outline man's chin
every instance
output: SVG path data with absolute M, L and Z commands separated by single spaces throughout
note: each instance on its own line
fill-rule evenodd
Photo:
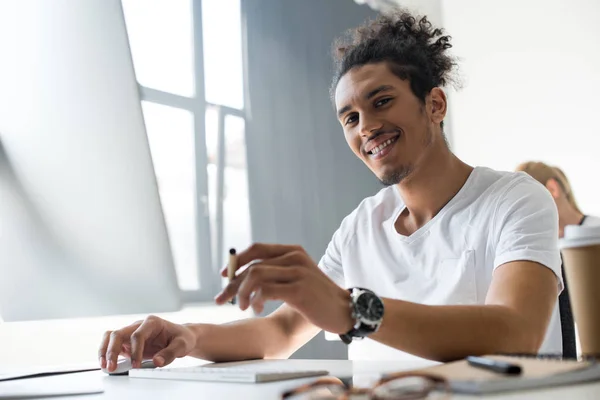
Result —
M 380 183 L 384 186 L 386 187 L 398 184 L 401 182 L 402 178 L 400 179 L 396 179 L 389 177 L 385 177 L 383 178 L 379 178 Z
M 382 175 L 378 177 L 378 178 L 382 185 L 386 186 L 390 186 L 398 184 L 410 174 L 410 168 L 403 167 L 393 171 L 388 171 Z

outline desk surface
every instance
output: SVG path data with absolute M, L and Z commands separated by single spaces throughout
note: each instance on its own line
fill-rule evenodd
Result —
M 252 400 L 279 399 L 279 395 L 284 391 L 295 387 L 312 379 L 294 380 L 260 384 L 236 384 L 130 378 L 126 376 L 107 376 L 97 371 L 15 381 L 10 382 L 12 387 L 18 386 L 25 387 L 50 385 L 55 386 L 60 385 L 65 387 L 86 381 L 92 386 L 101 384 L 105 393 L 78 396 L 60 397 L 66 400 L 97 400 L 134 398 L 135 399 L 163 399 L 167 400 L 186 399 L 245 399 Z M 354 376 L 355 382 L 365 383 L 374 380 L 379 373 L 404 370 L 424 366 L 419 364 L 403 362 L 370 362 L 319 360 L 289 360 L 288 362 L 298 364 L 298 368 L 307 367 L 329 370 L 333 376 Z M 600 382 L 589 384 L 545 389 L 486 396 L 495 400 L 522 399 L 546 400 L 563 399 L 575 400 L 582 399 L 600 399 Z M 454 395 L 451 399 L 474 399 L 476 396 L 464 396 Z M 0 396 L 8 387 L 5 383 L 0 384 Z

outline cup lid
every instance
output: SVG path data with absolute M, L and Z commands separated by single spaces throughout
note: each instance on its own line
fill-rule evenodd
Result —
M 568 225 L 564 229 L 564 233 L 563 237 L 559 242 L 560 249 L 578 247 L 582 247 L 596 245 L 600 244 L 600 226 L 590 226 Z

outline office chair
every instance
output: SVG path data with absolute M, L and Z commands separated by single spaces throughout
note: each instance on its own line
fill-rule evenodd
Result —
M 561 268 L 564 282 L 564 289 L 559 296 L 559 311 L 561 323 L 563 354 L 563 358 L 568 359 L 577 359 L 576 344 L 576 337 L 575 328 L 567 283 L 565 277 L 564 267 L 561 264 Z

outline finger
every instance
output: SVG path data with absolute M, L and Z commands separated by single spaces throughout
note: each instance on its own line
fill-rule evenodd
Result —
M 113 372 L 116 368 L 117 359 L 121 351 L 122 344 L 124 340 L 123 333 L 119 331 L 113 331 L 110 335 L 109 344 L 107 348 L 107 356 L 106 354 L 107 362 L 107 367 L 109 372 Z
M 299 267 L 295 267 L 291 266 L 287 267 L 275 266 L 258 264 L 249 269 L 247 275 L 243 280 L 239 287 L 237 292 L 240 308 L 245 311 L 248 307 L 250 302 L 250 295 L 255 291 L 261 288 L 264 283 L 286 283 L 296 281 L 300 276 Z
M 261 261 L 263 260 L 255 260 L 245 265 L 240 265 L 242 264 L 237 263 L 237 268 L 235 268 L 235 272 L 237 272 L 236 276 L 243 272 L 244 270 Z M 222 268 L 220 274 L 221 272 L 222 277 L 228 277 L 228 265 L 226 265 L 226 266 Z
M 262 294 L 262 289 L 258 289 L 258 290 L 254 292 L 251 296 L 250 301 L 250 306 L 252 307 L 254 314 L 258 315 L 262 313 L 264 309 L 264 304 L 266 300 L 263 299 Z
M 134 324 L 119 330 L 111 332 L 109 336 L 109 342 L 107 348 L 106 356 L 107 366 L 109 372 L 113 372 L 116 368 L 118 356 L 121 353 L 122 345 L 129 340 L 131 334 L 139 325 L 138 323 L 134 323 Z
M 274 266 L 263 265 L 262 263 L 256 263 L 232 280 L 215 298 L 215 302 L 219 305 L 224 304 L 228 301 L 233 298 L 239 293 L 239 289 L 242 284 L 246 281 L 247 277 L 251 274 L 256 274 L 260 275 L 260 271 L 258 272 L 253 272 L 261 269 L 265 267 L 272 268 L 275 272 L 281 270 L 286 270 L 291 268 L 285 268 Z M 285 279 L 287 273 L 283 273 L 280 277 L 281 280 L 286 281 L 290 279 Z
M 142 324 L 131 334 L 131 359 L 133 368 L 140 368 L 143 357 L 145 344 L 148 339 L 155 334 L 156 330 L 160 324 L 157 317 L 150 316 L 146 318 Z
M 301 247 L 295 246 L 290 246 L 290 251 L 277 257 L 264 259 L 256 259 L 245 265 L 248 267 L 258 264 L 274 265 L 283 266 L 295 265 L 304 264 L 308 257 L 306 253 Z M 221 275 L 226 278 L 228 274 L 227 269 L 227 265 L 221 271 Z M 237 271 L 244 271 L 244 265 L 238 263 L 239 267 L 238 266 Z
M 305 251 L 301 249 L 302 250 L 293 250 L 277 257 L 262 260 L 259 264 L 269 265 L 274 266 L 285 266 L 300 265 L 304 265 L 309 258 Z
M 265 302 L 271 300 L 282 300 L 287 302 L 295 291 L 297 284 L 293 283 L 266 283 L 258 290 L 255 293 L 251 300 L 251 303 L 253 310 L 256 314 L 260 314 L 264 309 Z
M 284 254 L 296 251 L 303 251 L 302 247 L 295 245 L 267 244 L 259 243 L 255 243 L 247 249 L 238 254 L 238 261 L 237 269 L 238 269 L 255 260 L 265 260 L 282 256 Z M 225 277 L 227 273 L 227 266 L 220 272 Z
M 234 275 L 237 276 L 242 273 L 247 269 L 252 266 L 256 264 L 265 261 L 263 260 L 254 260 L 249 263 L 245 265 L 237 264 L 237 268 L 235 270 L 236 274 Z M 221 274 L 224 277 L 228 277 L 228 265 L 227 265 L 221 269 Z
M 237 292 L 239 287 L 243 281 L 244 278 L 248 272 L 248 270 L 243 273 L 237 276 L 231 281 L 228 284 L 214 299 L 215 299 L 216 304 L 220 305 L 224 304 L 235 296 Z
M 106 331 L 103 335 L 100 346 L 98 352 L 98 356 L 101 368 L 106 368 L 107 361 L 106 360 L 106 354 L 109 343 L 111 331 Z
M 122 345 L 120 355 L 125 355 L 123 356 L 130 357 L 131 355 L 131 344 L 126 342 Z
M 185 340 L 180 337 L 176 337 L 171 341 L 167 347 L 157 353 L 153 358 L 154 364 L 158 367 L 162 367 L 167 365 L 171 363 L 175 358 L 182 357 L 186 356 L 186 347 Z

